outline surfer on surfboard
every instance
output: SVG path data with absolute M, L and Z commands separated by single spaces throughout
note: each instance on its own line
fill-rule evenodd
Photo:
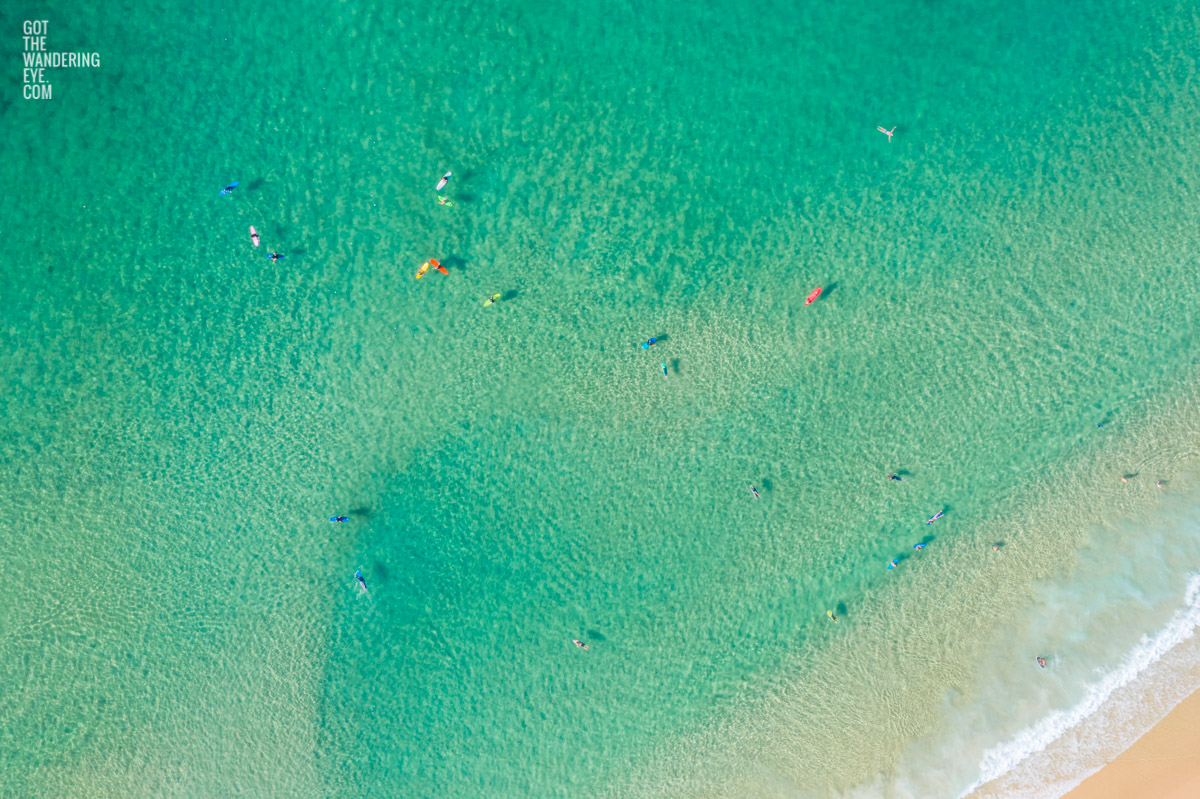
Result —
M 282 254 L 273 252 L 266 254 L 266 258 L 274 262 L 283 259 L 285 256 Z
M 756 488 L 755 488 L 752 483 L 749 487 L 752 494 L 755 499 L 759 499 L 760 495 Z
M 260 238 L 258 233 L 252 225 L 249 228 L 250 238 L 254 246 L 258 247 L 260 243 Z
M 484 305 L 486 307 L 497 303 L 501 297 L 500 293 L 491 295 L 485 300 Z
M 437 260 L 432 258 L 421 266 L 415 278 L 419 279 L 425 275 L 431 266 L 441 273 L 449 275 L 448 269 L 440 264 Z
M 810 305 L 817 299 L 823 289 L 819 287 L 808 296 L 806 300 L 805 305 Z
M 447 184 L 453 173 L 449 171 L 444 174 L 435 187 L 435 191 L 440 192 Z
M 233 181 L 232 183 L 227 185 L 224 189 L 221 190 L 220 195 L 223 196 L 231 194 L 239 185 L 239 181 Z
M 940 510 L 934 515 L 926 521 L 926 524 L 929 525 L 941 518 L 942 518 L 944 514 L 944 510 Z

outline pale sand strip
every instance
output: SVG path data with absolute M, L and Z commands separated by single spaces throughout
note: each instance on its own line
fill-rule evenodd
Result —
M 1200 690 L 1192 694 L 1118 757 L 1065 795 L 1065 799 L 1194 799 L 1200 796 Z

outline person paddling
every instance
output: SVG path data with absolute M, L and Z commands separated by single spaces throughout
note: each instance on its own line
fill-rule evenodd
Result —
M 581 648 L 586 651 L 590 650 L 589 649 L 588 645 L 577 639 L 572 639 L 573 643 L 579 648 Z
M 267 259 L 271 260 L 273 263 L 286 257 L 282 254 L 275 252 L 271 252 L 266 255 Z
M 756 499 L 760 499 L 760 494 L 752 484 L 749 486 L 753 496 Z

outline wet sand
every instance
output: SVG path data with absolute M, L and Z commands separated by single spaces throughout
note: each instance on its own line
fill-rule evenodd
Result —
M 1119 799 L 1149 797 L 1160 799 L 1180 799 L 1200 796 L 1200 691 L 1187 698 L 1161 721 L 1115 759 L 1067 794 L 1065 799 Z

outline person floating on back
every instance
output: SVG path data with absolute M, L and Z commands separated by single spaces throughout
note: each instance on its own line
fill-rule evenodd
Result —
M 238 181 L 234 181 L 221 190 L 220 195 L 225 196 L 230 194 L 238 187 L 239 183 Z
M 266 258 L 274 262 L 283 259 L 285 256 L 282 254 L 273 252 L 266 254 Z
M 586 651 L 590 650 L 589 649 L 588 645 L 577 639 L 572 639 L 573 643 L 579 648 L 581 648 Z
M 350 521 L 349 517 L 343 515 L 339 515 L 334 517 L 330 517 L 329 521 L 337 523 L 344 523 Z
M 889 130 L 884 128 L 881 126 L 877 126 L 877 130 L 887 136 L 889 143 L 891 143 L 892 138 L 896 126 Z

